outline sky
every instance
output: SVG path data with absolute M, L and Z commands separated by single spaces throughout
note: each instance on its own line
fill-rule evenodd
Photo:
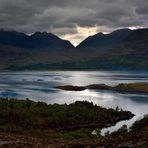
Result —
M 42 32 L 46 31 L 55 34 L 63 39 L 69 40 L 75 45 L 77 45 L 88 36 L 93 35 L 99 32 L 109 33 L 114 30 L 122 28 L 142 28 L 148 26 L 148 0 L 0 0 L 0 28 L 7 30 L 13 30 L 23 32 L 27 34 L 31 34 L 38 31 Z

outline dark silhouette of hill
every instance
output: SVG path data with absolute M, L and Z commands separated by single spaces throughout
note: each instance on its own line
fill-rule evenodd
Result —
M 73 48 L 73 46 L 69 41 L 63 40 L 56 36 L 50 33 L 42 32 L 44 33 L 38 32 L 37 32 L 31 35 L 30 36 L 23 33 L 18 32 L 14 31 L 9 31 L 1 30 L 0 33 L 0 43 L 6 45 L 22 48 L 31 49 L 63 49 Z
M 91 36 L 86 39 L 76 47 L 79 48 L 90 48 L 107 47 L 112 46 L 116 44 L 118 44 L 124 40 L 128 35 L 132 33 L 132 30 L 128 29 L 120 29 L 122 30 L 118 30 L 113 32 L 109 34 L 107 34 L 99 33 L 93 36 Z
M 26 69 L 30 70 L 34 69 L 43 70 L 79 70 L 148 70 L 148 28 L 133 30 L 127 29 L 123 29 L 117 30 L 109 34 L 99 33 L 86 39 L 76 47 L 75 47 L 68 41 L 63 40 L 54 35 L 50 33 L 42 32 L 37 32 L 29 36 L 23 33 L 12 31 L 8 31 L 0 30 L 0 59 L 1 57 L 0 66 L 1 70 L 7 69 L 8 70 L 22 70 Z

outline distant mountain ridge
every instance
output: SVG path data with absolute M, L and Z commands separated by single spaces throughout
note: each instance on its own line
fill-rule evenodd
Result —
M 14 31 L 10 31 L 0 30 L 0 44 L 3 44 L 12 46 L 21 48 L 32 49 L 53 49 L 51 48 L 62 49 L 73 48 L 73 46 L 69 41 L 63 40 L 53 34 L 44 32 L 37 32 L 31 35 L 30 36 L 23 33 L 18 32 Z
M 122 29 L 111 32 L 113 33 L 107 34 L 99 33 L 93 36 L 88 37 L 83 41 L 76 47 L 75 47 L 68 41 L 63 40 L 53 34 L 44 32 L 37 32 L 29 36 L 25 34 L 14 31 L 8 31 L 0 30 L 0 70 L 31 70 L 35 69 L 42 70 L 78 70 L 148 70 L 148 28 L 133 30 L 127 29 Z
M 109 34 L 107 34 L 99 33 L 93 36 L 91 36 L 87 38 L 78 45 L 77 48 L 90 48 L 101 47 L 105 47 L 112 46 L 119 43 L 124 40 L 127 36 L 133 32 L 132 30 L 128 29 L 119 29 L 121 30 L 117 30 Z

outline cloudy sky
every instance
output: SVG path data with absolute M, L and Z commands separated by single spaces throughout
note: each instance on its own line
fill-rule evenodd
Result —
M 51 32 L 55 34 L 64 39 L 68 39 L 74 44 L 76 45 L 85 38 L 90 35 L 92 35 L 98 32 L 105 32 L 107 33 L 119 28 L 129 27 L 132 28 L 148 27 L 148 0 L 0 0 L 0 28 L 3 28 L 7 30 L 14 30 L 23 32 L 29 34 L 33 33 L 37 31 L 44 31 Z

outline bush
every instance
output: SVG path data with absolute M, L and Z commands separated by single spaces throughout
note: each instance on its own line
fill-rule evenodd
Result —
M 148 126 L 148 115 L 145 115 L 144 118 L 143 118 L 140 120 L 135 122 L 130 129 L 133 131 L 139 130 Z

